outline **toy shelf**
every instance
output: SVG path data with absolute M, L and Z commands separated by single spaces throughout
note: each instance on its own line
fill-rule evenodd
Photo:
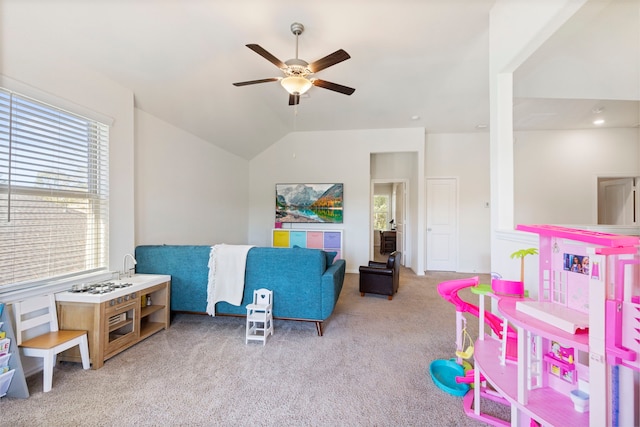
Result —
M 511 404 L 515 406 L 522 412 L 546 426 L 589 426 L 589 412 L 582 413 L 575 411 L 573 403 L 569 397 L 549 387 L 546 387 L 530 390 L 528 394 L 528 402 L 525 406 L 518 402 L 517 390 L 518 386 L 516 379 L 518 377 L 517 364 L 507 362 L 504 366 L 497 362 L 501 352 L 501 341 L 486 336 L 485 340 L 476 340 L 474 352 L 475 369 L 479 369 L 492 386 Z
M 272 229 L 272 247 L 278 247 L 289 248 L 294 247 L 309 248 L 313 248 L 336 252 L 336 259 L 341 259 L 343 252 L 343 231 L 335 229 L 328 230 L 302 229 Z
M 10 344 L 7 352 L 11 354 L 8 365 L 14 369 L 4 374 L 0 378 L 0 383 L 8 383 L 8 387 L 5 391 L 7 397 L 18 398 L 29 398 L 29 392 L 25 376 L 20 357 L 20 353 L 14 333 L 14 328 L 12 322 L 13 313 L 8 313 L 10 307 L 4 306 L 4 310 L 0 309 L 0 323 L 3 323 L 3 329 L 6 333 L 6 338 L 9 340 Z M 0 303 L 1 306 L 5 303 Z

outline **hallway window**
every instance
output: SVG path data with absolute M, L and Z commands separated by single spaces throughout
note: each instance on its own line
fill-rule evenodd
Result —
M 106 269 L 108 260 L 108 125 L 71 113 L 22 95 L 0 88 L 0 285 L 36 286 L 51 280 Z
M 388 229 L 390 214 L 390 197 L 387 195 L 374 195 L 374 229 L 379 230 L 384 230 Z

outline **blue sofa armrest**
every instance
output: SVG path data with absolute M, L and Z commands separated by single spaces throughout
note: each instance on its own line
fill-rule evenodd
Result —
M 135 251 L 135 257 L 137 261 L 136 273 L 159 274 L 166 274 L 171 275 L 171 311 L 205 312 L 207 303 L 208 263 L 211 247 L 203 245 L 143 245 L 137 247 Z
M 322 295 L 322 316 L 324 320 L 329 317 L 333 311 L 339 297 L 344 281 L 346 269 L 346 263 L 344 259 L 338 259 L 330 266 L 327 269 L 322 276 L 322 286 L 323 290 Z

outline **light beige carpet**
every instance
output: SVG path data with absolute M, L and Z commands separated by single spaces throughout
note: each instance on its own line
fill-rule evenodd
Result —
M 439 296 L 435 288 L 440 281 L 471 276 L 451 273 L 430 273 L 422 278 L 403 268 L 399 292 L 391 302 L 384 296 L 358 294 L 358 274 L 348 274 L 336 310 L 324 325 L 324 337 L 317 337 L 313 323 L 275 320 L 275 334 L 265 345 L 254 343 L 244 344 L 245 323 L 243 318 L 177 314 L 167 331 L 160 332 L 108 361 L 100 370 L 83 371 L 78 363 L 60 363 L 54 372 L 53 391 L 43 394 L 41 374 L 28 379 L 31 397 L 27 399 L 0 399 L 0 425 L 23 426 L 127 426 L 131 425 L 168 426 L 472 426 L 484 425 L 466 417 L 462 407 L 462 398 L 450 395 L 435 386 L 428 373 L 429 363 L 435 359 L 455 357 L 455 308 Z M 509 409 L 489 402 L 485 405 L 491 413 L 508 419 Z M 469 331 L 476 336 L 477 318 L 469 317 Z M 464 296 L 473 302 L 478 299 L 469 293 Z

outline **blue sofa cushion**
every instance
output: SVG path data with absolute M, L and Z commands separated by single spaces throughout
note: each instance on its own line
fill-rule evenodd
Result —
M 248 254 L 246 266 L 244 295 L 241 306 L 234 306 L 225 302 L 220 302 L 215 306 L 218 313 L 246 315 L 246 305 L 252 302 L 254 290 L 262 288 L 273 290 L 273 308 L 275 317 L 299 318 L 301 312 L 305 312 L 306 318 L 315 319 L 320 318 L 322 310 L 320 296 L 321 284 L 321 277 L 325 270 L 326 260 L 321 250 L 300 248 L 293 249 L 260 247 L 251 249 Z
M 328 252 L 326 251 L 325 250 L 326 264 L 328 266 L 332 265 L 334 260 L 337 255 L 337 252 L 331 251 Z

